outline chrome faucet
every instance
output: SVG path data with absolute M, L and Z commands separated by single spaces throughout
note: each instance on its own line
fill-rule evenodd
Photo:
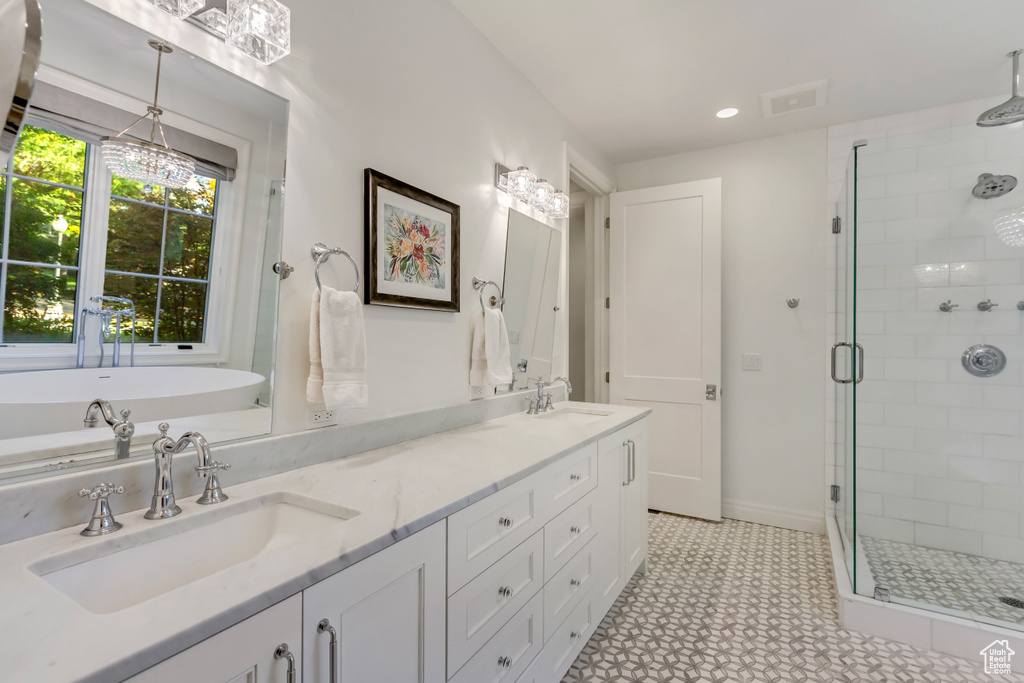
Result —
M 173 491 L 172 468 L 173 456 L 193 445 L 196 449 L 200 464 L 195 468 L 199 475 L 207 477 L 207 483 L 204 492 L 197 502 L 204 505 L 222 502 L 229 498 L 221 489 L 217 474 L 220 469 L 230 469 L 230 465 L 221 462 L 213 461 L 208 441 L 198 432 L 186 432 L 177 442 L 166 435 L 170 425 L 162 422 L 159 426 L 161 435 L 153 444 L 156 472 L 154 491 L 150 509 L 143 516 L 147 519 L 161 519 L 173 517 L 181 512 L 181 508 L 177 505 Z
M 540 376 L 535 381 L 537 393 L 536 397 L 529 397 L 530 402 L 530 406 L 527 413 L 532 415 L 542 413 L 553 408 L 552 397 L 552 393 L 543 391 L 546 388 L 552 386 L 558 381 L 562 381 L 566 386 L 568 395 L 572 393 L 572 387 L 570 382 L 567 377 L 561 376 L 546 383 Z
M 77 340 L 77 345 L 76 368 L 81 370 L 84 366 L 85 354 L 86 332 L 89 318 L 95 316 L 99 317 L 101 313 L 100 309 L 96 308 L 84 308 L 80 311 L 78 324 L 79 328 Z M 101 330 L 101 353 L 102 351 L 102 328 Z M 102 363 L 102 355 L 101 357 L 101 365 Z
M 120 421 L 115 418 L 113 409 L 108 401 L 99 398 L 92 401 L 88 407 L 84 422 L 85 428 L 95 428 L 98 423 L 98 414 L 102 416 L 105 422 L 112 427 L 115 437 L 115 459 L 124 459 L 129 458 L 132 438 L 135 430 L 134 425 L 128 421 L 130 410 L 126 408 L 120 412 Z
M 110 334 L 110 324 L 113 320 L 115 324 L 113 346 L 112 367 L 119 367 L 120 361 L 121 328 L 124 319 L 130 319 L 132 323 L 132 338 L 130 350 L 130 364 L 134 368 L 135 330 L 136 311 L 134 303 L 131 299 L 123 297 L 105 296 L 96 295 L 89 298 L 91 302 L 98 303 L 116 303 L 128 308 L 127 310 L 104 307 L 100 312 L 102 323 L 100 335 L 101 353 L 101 367 L 102 365 L 102 346 L 105 336 Z

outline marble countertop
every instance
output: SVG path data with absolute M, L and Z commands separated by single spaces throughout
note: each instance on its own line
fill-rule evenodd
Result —
M 232 486 L 229 472 L 221 476 L 230 500 L 217 506 L 198 507 L 194 497 L 178 500 L 184 512 L 171 520 L 145 521 L 142 510 L 117 515 L 117 497 L 111 504 L 124 529 L 108 537 L 86 538 L 79 534 L 83 524 L 0 546 L 0 600 L 4 626 L 0 646 L 6 681 L 118 681 L 133 675 L 225 629 L 538 470 L 567 453 L 595 441 L 648 414 L 646 409 L 594 404 L 593 409 L 611 414 L 588 423 L 517 414 Z M 359 515 L 320 534 L 259 556 L 126 609 L 108 614 L 92 613 L 33 573 L 29 567 L 56 555 L 83 549 L 106 553 L 166 535 L 169 527 L 191 528 L 199 517 L 275 492 L 287 492 L 356 510 Z M 139 566 L 139 581 L 161 568 Z M 559 403 L 559 411 L 588 404 Z

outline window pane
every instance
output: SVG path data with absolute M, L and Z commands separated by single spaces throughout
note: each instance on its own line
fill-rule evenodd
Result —
M 206 284 L 201 284 L 165 281 L 163 285 L 158 335 L 158 341 L 169 343 L 201 343 L 203 339 L 206 305 Z
M 77 187 L 84 187 L 86 143 L 54 132 L 29 126 L 25 126 L 20 134 L 14 156 L 14 173 Z
M 215 197 L 217 186 L 216 180 L 195 175 L 183 189 L 171 189 L 169 197 L 169 205 L 174 208 L 201 214 L 212 216 L 214 211 Z
M 104 295 L 128 298 L 134 302 L 136 311 L 136 343 L 154 343 L 155 315 L 158 281 L 154 279 L 106 274 L 104 282 Z M 131 341 L 131 325 L 125 325 L 122 330 L 122 341 Z
M 207 279 L 213 232 L 213 219 L 170 212 L 168 220 L 167 239 L 165 249 L 165 259 L 164 274 L 168 276 L 195 279 Z
M 71 343 L 74 318 L 77 273 L 73 271 L 25 266 L 9 265 L 8 270 L 4 318 L 3 341 L 8 343 L 19 342 L 44 342 Z
M 156 185 L 147 185 L 140 182 L 127 179 L 114 175 L 112 179 L 111 195 L 118 196 L 143 201 L 163 206 L 165 202 L 166 189 L 162 186 Z
M 106 264 L 108 270 L 158 275 L 160 261 L 164 211 L 160 208 L 146 206 L 124 201 L 112 200 L 110 206 Z
M 12 197 L 9 258 L 15 260 L 76 266 L 78 262 L 78 253 L 83 193 L 49 185 L 15 179 L 12 183 Z

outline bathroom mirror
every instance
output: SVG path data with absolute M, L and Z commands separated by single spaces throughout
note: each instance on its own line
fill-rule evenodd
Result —
M 41 23 L 40 10 L 36 0 L 0 0 L 0 125 L 0 164 L 6 164 L 12 152 L 20 130 L 33 87 L 41 49 Z
M 11 162 L 0 161 L 0 430 L 0 477 L 9 481 L 81 466 L 105 466 L 115 459 L 115 432 L 125 436 L 123 409 L 134 429 L 129 449 L 118 449 L 122 457 L 150 457 L 159 422 L 170 422 L 172 435 L 196 429 L 214 444 L 270 433 L 279 279 L 271 270 L 281 251 L 288 102 L 176 47 L 162 55 L 159 100 L 168 145 L 197 159 L 195 175 L 182 189 L 167 188 L 110 175 L 101 152 L 101 137 L 116 135 L 152 105 L 158 53 L 147 43 L 154 37 L 82 0 L 40 0 L 46 34 L 32 103 Z M 151 127 L 146 121 L 126 134 L 149 142 Z M 88 411 L 94 399 L 109 403 Z
M 560 273 L 562 236 L 560 232 L 514 209 L 509 209 L 503 290 L 505 301 L 503 312 L 509 337 L 514 383 L 513 390 L 528 388 L 528 380 L 539 378 L 550 381 L 554 343 Z M 499 391 L 508 391 L 510 387 L 499 387 Z

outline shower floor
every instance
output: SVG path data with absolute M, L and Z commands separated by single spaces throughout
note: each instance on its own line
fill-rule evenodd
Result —
M 889 589 L 892 600 L 901 603 L 909 601 L 925 608 L 939 607 L 941 611 L 992 624 L 1018 628 L 1024 624 L 1024 609 L 1012 607 L 1000 601 L 1003 597 L 1024 601 L 1024 565 L 875 538 L 860 536 L 861 548 L 870 568 L 875 586 Z

